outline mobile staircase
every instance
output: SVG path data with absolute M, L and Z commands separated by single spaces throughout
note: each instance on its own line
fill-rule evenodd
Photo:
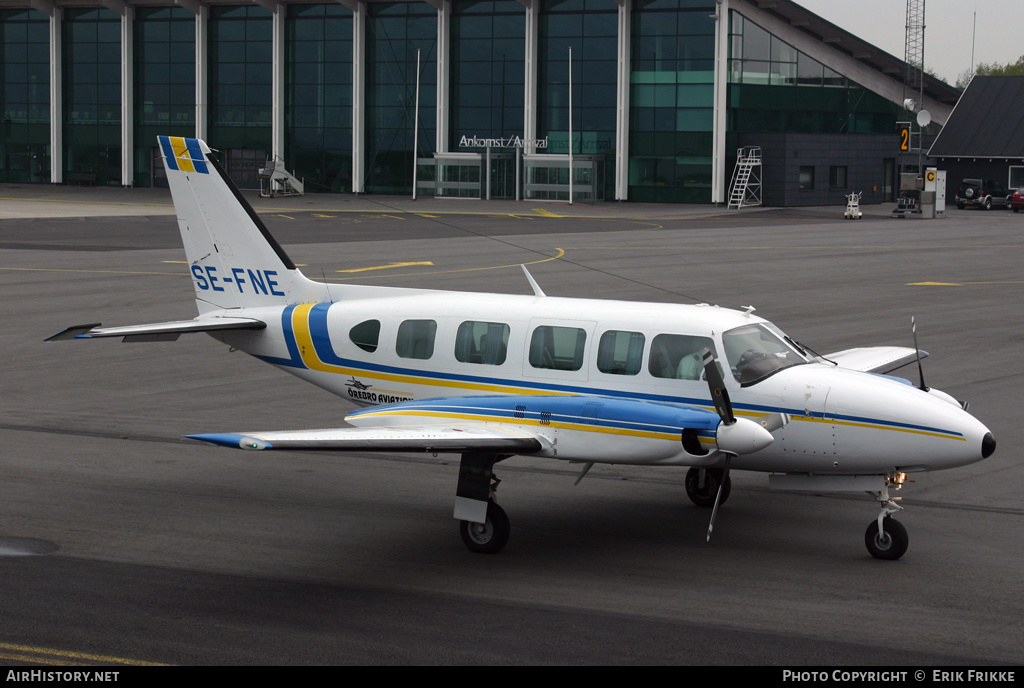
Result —
M 258 177 L 260 181 L 260 197 L 268 198 L 276 196 L 302 195 L 304 191 L 304 183 L 286 170 L 283 161 L 279 157 L 268 158 L 266 165 L 258 170 Z
M 762 204 L 761 195 L 761 147 L 738 148 L 736 164 L 731 182 L 728 205 L 729 209 L 739 209 L 745 206 L 758 206 Z

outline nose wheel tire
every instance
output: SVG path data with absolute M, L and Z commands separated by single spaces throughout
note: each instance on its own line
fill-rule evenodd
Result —
M 882 518 L 882 532 L 880 533 L 877 521 L 871 521 L 865 533 L 865 543 L 868 550 L 874 558 L 886 560 L 896 560 L 903 556 L 909 546 L 909 540 L 907 532 L 904 526 L 890 516 Z
M 716 497 L 724 471 L 720 469 L 704 469 L 704 484 L 700 484 L 700 468 L 692 467 L 688 470 L 685 480 L 685 487 L 687 495 L 695 505 L 709 508 L 714 506 Z M 731 479 L 726 475 L 720 505 L 725 503 L 731 491 Z
M 460 533 L 463 541 L 467 548 L 476 553 L 492 554 L 500 552 L 507 543 L 510 535 L 510 523 L 506 513 L 500 506 L 493 501 L 489 501 L 485 523 L 477 523 L 463 520 L 459 522 Z

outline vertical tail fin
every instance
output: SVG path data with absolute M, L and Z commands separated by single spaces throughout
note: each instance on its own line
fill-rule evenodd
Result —
M 325 293 L 324 288 L 303 276 L 211 154 L 211 149 L 201 140 L 181 137 L 159 136 L 158 138 L 200 312 L 216 309 L 249 307 L 321 300 Z

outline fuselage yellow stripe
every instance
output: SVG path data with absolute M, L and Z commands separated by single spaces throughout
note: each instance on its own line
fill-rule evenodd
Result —
M 316 353 L 310 326 L 310 313 L 315 304 L 302 304 L 294 308 L 292 315 L 292 328 L 302 363 L 311 370 L 333 374 L 357 376 L 378 382 L 467 390 L 476 393 L 510 394 L 525 395 L 571 396 L 578 393 L 539 387 L 521 387 L 514 384 L 498 384 L 429 377 L 412 374 L 388 373 L 354 367 L 324 363 Z M 917 435 L 966 441 L 965 437 L 959 434 L 871 422 L 847 420 L 826 417 L 791 414 L 791 421 L 822 423 L 873 430 L 893 431 Z M 758 419 L 772 412 L 744 411 L 736 410 L 736 415 Z M 599 432 L 618 432 L 600 428 Z M 713 409 L 712 405 L 699 408 Z M 396 395 L 408 393 L 397 391 Z
M 357 368 L 327 364 L 321 361 L 315 350 L 309 325 L 309 313 L 315 304 L 304 304 L 296 307 L 292 314 L 292 327 L 299 353 L 304 365 L 311 370 L 335 374 L 369 377 L 374 380 L 397 383 L 471 390 L 477 392 L 485 392 L 505 394 L 552 395 L 571 395 L 571 393 L 545 389 L 537 389 L 518 387 L 511 385 L 485 384 L 447 379 L 437 379 L 412 375 L 385 373 Z
M 513 420 L 518 427 L 524 425 L 616 435 L 660 440 L 679 441 L 678 433 L 644 431 L 599 426 L 555 420 L 544 422 L 534 419 L 525 418 Z M 421 410 L 398 409 L 375 412 L 364 412 L 359 415 L 360 419 L 376 417 L 395 416 L 406 418 L 414 416 L 435 419 L 442 418 L 446 420 L 497 423 L 511 423 L 511 419 L 505 417 L 466 413 L 456 413 Z M 714 444 L 714 439 L 701 437 L 700 442 Z

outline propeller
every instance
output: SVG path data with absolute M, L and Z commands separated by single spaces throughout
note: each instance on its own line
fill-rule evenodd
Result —
M 726 455 L 722 476 L 720 480 L 707 533 L 707 541 L 711 537 L 724 486 L 728 478 L 732 458 L 739 455 L 753 453 L 770 445 L 774 440 L 771 432 L 782 427 L 789 422 L 788 414 L 778 413 L 765 416 L 759 423 L 743 418 L 736 418 L 721 370 L 714 355 L 708 347 L 703 350 L 703 360 L 706 378 L 708 382 L 713 403 L 721 419 L 716 435 L 717 448 Z

